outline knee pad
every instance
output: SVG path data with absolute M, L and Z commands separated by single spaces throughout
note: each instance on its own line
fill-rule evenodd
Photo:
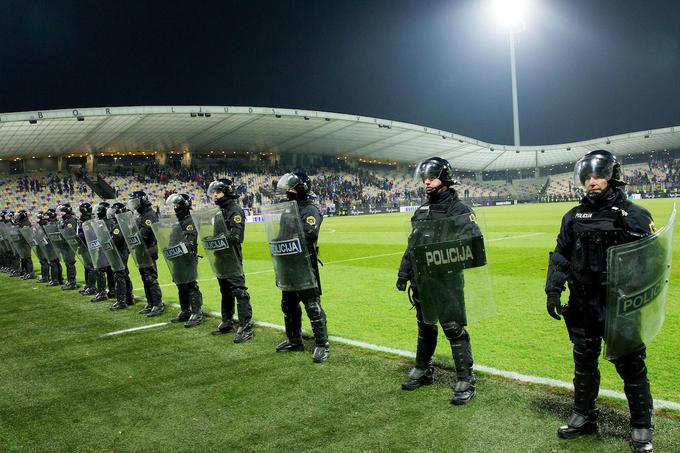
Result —
M 323 315 L 323 311 L 321 307 L 320 302 L 318 298 L 308 299 L 303 301 L 307 314 L 310 319 L 320 319 Z
M 436 338 L 438 330 L 436 325 L 427 324 L 419 321 L 418 323 L 418 336 L 423 339 Z
M 600 338 L 595 340 L 585 340 L 582 342 L 574 343 L 573 352 L 575 367 L 577 370 L 592 371 L 598 368 L 598 361 L 601 351 L 601 342 Z
M 635 352 L 637 353 L 628 354 L 612 361 L 614 364 L 618 373 L 624 381 L 626 383 L 644 382 L 646 380 L 647 372 L 645 361 L 646 356 L 645 352 Z
M 301 309 L 299 305 L 298 301 L 288 300 L 290 299 L 283 298 L 281 302 L 281 306 L 283 314 L 289 314 L 300 313 L 301 316 Z
M 458 323 L 454 321 L 450 321 L 441 323 L 444 333 L 449 341 L 468 340 L 468 335 L 466 330 Z
M 249 294 L 245 289 L 241 288 L 233 288 L 232 293 L 236 298 L 240 300 L 243 299 L 249 299 Z

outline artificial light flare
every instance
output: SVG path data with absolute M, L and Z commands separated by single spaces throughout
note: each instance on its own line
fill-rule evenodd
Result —
M 526 18 L 530 5 L 530 0 L 493 0 L 491 3 L 491 7 L 496 18 L 496 21 L 498 25 L 503 31 L 512 33 L 520 31 L 524 28 Z

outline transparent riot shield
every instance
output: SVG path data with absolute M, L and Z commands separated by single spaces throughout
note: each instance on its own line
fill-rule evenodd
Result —
M 215 207 L 210 209 L 191 211 L 191 215 L 195 225 L 198 229 L 198 236 L 211 267 L 213 271 L 218 278 L 222 278 L 237 277 L 243 274 L 241 259 L 236 250 L 230 243 L 227 237 L 229 232 L 220 208 Z
M 671 268 L 673 232 L 676 212 L 674 207 L 668 223 L 655 234 L 633 242 L 612 247 L 607 250 L 607 301 L 605 317 L 605 353 L 608 360 L 613 360 L 627 354 L 639 351 L 648 346 L 655 338 L 663 325 L 665 305 L 668 291 Z
M 166 262 L 173 280 L 177 284 L 184 284 L 197 280 L 197 258 L 192 251 L 194 245 L 188 243 L 181 226 L 176 218 L 162 218 L 157 222 L 152 224 L 151 227 L 157 240 L 159 251 L 161 251 Z
M 154 262 L 142 238 L 136 222 L 136 216 L 134 212 L 130 211 L 126 211 L 115 215 L 117 221 L 127 245 L 131 255 L 139 269 L 150 267 L 154 266 Z
M 58 259 L 59 256 L 57 251 L 52 244 L 49 239 L 45 231 L 41 225 L 33 225 L 32 228 L 34 236 L 39 247 L 43 252 L 48 261 L 52 261 Z
M 72 256 L 73 253 L 68 244 L 62 235 L 59 227 L 56 222 L 48 222 L 44 227 L 46 233 L 50 243 L 51 243 L 55 250 L 60 255 L 65 259 L 68 257 Z
M 276 284 L 282 291 L 298 291 L 317 287 L 317 282 L 312 269 L 311 262 L 303 232 L 303 228 L 296 201 L 292 201 L 271 205 L 263 206 L 263 214 L 268 242 L 276 277 Z
M 108 227 L 104 221 L 98 219 L 92 221 L 91 227 L 92 227 L 98 240 L 107 262 L 114 272 L 124 270 L 125 266 L 119 253 L 112 240 Z
M 109 265 L 102 245 L 96 235 L 95 222 L 100 220 L 90 220 L 82 223 L 82 228 L 87 245 L 91 260 L 95 269 L 100 269 L 104 268 Z
M 32 227 L 28 226 L 24 226 L 19 229 L 20 233 L 26 242 L 34 252 L 39 259 L 43 259 L 44 255 L 38 245 L 37 241 L 35 240 L 34 233 Z
M 4 223 L 0 223 L 0 229 L 2 232 L 7 247 L 9 252 L 13 254 L 18 254 L 15 243 L 13 241 L 10 229 L 11 225 L 3 222 Z
M 491 276 L 487 261 L 486 250 L 482 229 L 474 213 L 435 220 L 416 221 L 409 239 L 410 255 L 414 271 L 415 285 L 413 297 L 420 303 L 425 324 L 433 324 L 454 321 L 462 325 L 487 318 L 495 312 L 495 305 L 491 288 Z
M 0 223 L 0 252 L 5 253 L 11 251 L 11 246 L 7 243 L 7 239 L 5 237 L 6 235 L 3 223 Z
M 62 236 L 82 265 L 86 268 L 94 268 L 90 254 L 86 245 L 78 235 L 74 229 L 70 228 L 65 228 L 61 230 Z
M 30 258 L 31 254 L 30 247 L 28 243 L 24 239 L 20 232 L 20 228 L 16 225 L 12 224 L 7 224 L 7 231 L 16 251 L 17 255 L 22 259 L 26 259 Z

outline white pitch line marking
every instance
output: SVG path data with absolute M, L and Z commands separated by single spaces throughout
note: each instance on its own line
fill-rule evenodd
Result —
M 536 236 L 546 234 L 542 232 L 537 232 L 535 233 L 530 233 L 521 235 L 509 236 L 498 238 L 491 239 L 486 242 L 493 242 L 512 239 L 519 239 L 523 238 Z
M 147 325 L 132 328 L 121 330 L 111 332 L 99 335 L 100 337 L 104 337 L 117 335 L 136 331 L 145 330 L 166 325 L 169 323 L 164 322 L 162 323 L 158 323 Z

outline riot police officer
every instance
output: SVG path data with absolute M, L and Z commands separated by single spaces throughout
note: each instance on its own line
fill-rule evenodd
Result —
M 63 277 L 63 271 L 60 259 L 60 250 L 55 247 L 56 255 L 56 258 L 50 260 L 50 269 L 51 279 L 47 286 L 59 286 L 64 284 Z M 58 227 L 57 212 L 51 208 L 44 212 L 43 220 L 45 221 L 44 227 L 46 228 L 51 225 Z
M 202 308 L 202 295 L 195 279 L 198 262 L 197 253 L 197 232 L 190 213 L 191 207 L 191 198 L 186 194 L 171 194 L 166 201 L 166 205 L 172 206 L 179 223 L 179 230 L 173 229 L 170 238 L 170 244 L 184 243 L 190 253 L 175 258 L 176 265 L 185 269 L 175 269 L 178 274 L 173 274 L 173 279 L 177 278 L 180 273 L 183 277 L 188 272 L 195 278 L 188 282 L 175 280 L 177 288 L 181 310 L 176 317 L 171 319 L 172 323 L 185 322 L 184 326 L 188 328 L 200 325 L 203 321 Z
M 239 276 L 222 278 L 218 278 L 221 295 L 221 321 L 217 329 L 210 332 L 215 335 L 233 332 L 234 298 L 236 299 L 238 313 L 239 327 L 234 339 L 234 343 L 241 343 L 253 339 L 252 308 L 250 302 L 250 297 L 245 282 L 245 274 Z M 233 182 L 227 179 L 213 181 L 209 186 L 207 192 L 220 209 L 228 231 L 215 231 L 215 233 L 224 233 L 230 247 L 234 249 L 242 268 L 243 255 L 241 247 L 244 240 L 245 224 L 245 213 L 236 201 L 239 197 L 235 192 Z
M 149 317 L 153 317 L 158 316 L 164 313 L 165 309 L 162 299 L 162 293 L 157 280 L 158 276 L 156 262 L 158 258 L 158 252 L 157 243 L 154 235 L 151 226 L 158 218 L 150 202 L 146 193 L 142 191 L 134 191 L 127 203 L 126 207 L 132 211 L 136 211 L 139 215 L 136 220 L 141 237 L 149 251 L 150 255 L 154 262 L 153 266 L 138 269 L 143 283 L 147 303 L 145 307 L 138 312 L 141 314 L 145 314 Z
M 611 246 L 630 242 L 656 232 L 651 215 L 647 210 L 628 201 L 623 189 L 621 166 L 614 155 L 605 150 L 596 150 L 588 153 L 575 164 L 574 180 L 581 183 L 586 193 L 577 206 L 569 210 L 562 219 L 556 247 L 550 255 L 545 291 L 547 295 L 547 309 L 550 316 L 558 320 L 563 314 L 573 348 L 574 368 L 574 403 L 573 412 L 567 423 L 558 429 L 558 437 L 569 439 L 597 431 L 597 412 L 595 404 L 599 389 L 600 375 L 598 367 L 605 322 L 607 251 Z M 643 349 L 612 360 L 623 381 L 630 411 L 631 447 L 635 452 L 652 452 L 652 400 L 645 361 L 647 351 Z M 567 282 L 569 289 L 568 305 L 563 306 L 559 300 Z
M 310 200 L 311 190 L 311 181 L 305 173 L 301 172 L 283 174 L 278 183 L 277 189 L 297 204 L 311 266 L 317 283 L 316 287 L 298 291 L 282 291 L 282 298 L 281 305 L 284 316 L 284 321 L 287 338 L 276 347 L 276 352 L 304 351 L 301 335 L 301 328 L 302 312 L 299 304 L 302 302 L 311 324 L 316 345 L 312 357 L 315 364 L 327 361 L 330 355 L 330 347 L 328 341 L 327 322 L 326 315 L 321 305 L 320 297 L 322 293 L 318 265 L 318 255 L 319 249 L 317 245 L 322 218 L 319 208 Z
M 128 247 L 117 223 L 115 215 L 127 211 L 124 204 L 117 202 L 108 207 L 106 215 L 109 229 L 113 244 L 116 248 L 124 265 L 124 269 L 113 273 L 114 277 L 116 302 L 109 308 L 112 310 L 118 310 L 125 309 L 129 306 L 134 305 L 133 287 L 129 275 L 129 269 L 127 264 L 129 255 Z
M 22 246 L 24 249 L 23 254 L 20 258 L 21 278 L 25 280 L 35 278 L 34 269 L 31 252 L 31 245 L 24 240 Z M 17 228 L 30 227 L 30 223 L 27 212 L 22 209 L 15 213 L 14 222 Z
M 414 230 L 420 221 L 445 219 L 460 216 L 468 221 L 468 228 L 476 229 L 473 211 L 459 199 L 457 192 L 451 187 L 455 184 L 453 170 L 449 162 L 439 157 L 432 157 L 419 163 L 416 169 L 416 178 L 422 181 L 427 195 L 427 201 L 418 207 L 411 219 Z M 416 285 L 410 247 L 407 247 L 400 264 L 396 286 L 399 291 L 406 291 L 409 280 L 413 296 L 413 303 L 415 307 L 418 329 L 418 335 L 415 365 L 410 372 L 409 377 L 401 386 L 403 390 L 413 390 L 432 383 L 434 370 L 432 360 L 436 348 L 438 331 L 437 324 L 427 324 L 423 317 L 423 308 L 419 300 L 419 289 Z M 457 379 L 450 402 L 455 405 L 465 405 L 476 395 L 476 382 L 473 370 L 473 359 L 469 335 L 463 323 L 449 320 L 440 320 L 443 332 L 450 343 Z M 456 278 L 460 278 L 459 291 L 463 291 L 462 275 L 457 275 Z
M 8 239 L 10 243 L 11 250 L 8 257 L 9 267 L 9 277 L 21 277 L 21 271 L 20 258 L 17 252 L 16 237 L 12 232 L 14 226 L 13 222 L 14 218 L 14 211 L 8 211 L 4 217 L 3 221 L 7 226 L 7 231 L 9 235 Z
M 40 272 L 41 276 L 40 279 L 36 280 L 37 283 L 48 283 L 50 280 L 50 266 L 47 254 L 43 251 L 46 250 L 42 247 L 52 246 L 46 244 L 42 244 L 39 248 L 40 253 L 38 253 L 38 257 L 40 265 Z M 43 212 L 37 212 L 34 216 L 38 228 L 42 229 L 46 222 L 43 218 Z M 38 239 L 36 236 L 36 242 Z
M 78 288 L 76 281 L 76 268 L 75 264 L 76 260 L 75 251 L 63 249 L 69 253 L 62 253 L 66 267 L 67 283 L 61 288 L 64 290 L 74 290 Z M 61 217 L 61 221 L 59 225 L 59 229 L 70 229 L 75 232 L 77 229 L 77 221 L 74 216 L 73 210 L 69 203 L 65 203 L 57 207 L 57 212 Z
M 115 297 L 115 282 L 113 272 L 110 265 L 95 270 L 95 277 L 97 293 L 91 301 L 96 302 L 104 301 Z M 112 223 L 111 219 L 107 219 L 107 211 L 110 205 L 107 201 L 101 201 L 96 206 L 96 212 L 97 219 L 104 221 L 109 231 Z
M 96 273 L 94 267 L 91 262 L 91 260 L 83 260 L 84 271 L 85 275 L 85 284 L 83 289 L 78 292 L 85 296 L 94 295 L 97 293 L 96 284 Z M 77 235 L 81 243 L 86 245 L 86 241 L 82 227 L 82 223 L 92 220 L 93 211 L 91 203 L 85 202 L 80 204 L 79 208 L 80 218 L 79 218 Z M 86 248 L 85 251 L 87 253 Z

